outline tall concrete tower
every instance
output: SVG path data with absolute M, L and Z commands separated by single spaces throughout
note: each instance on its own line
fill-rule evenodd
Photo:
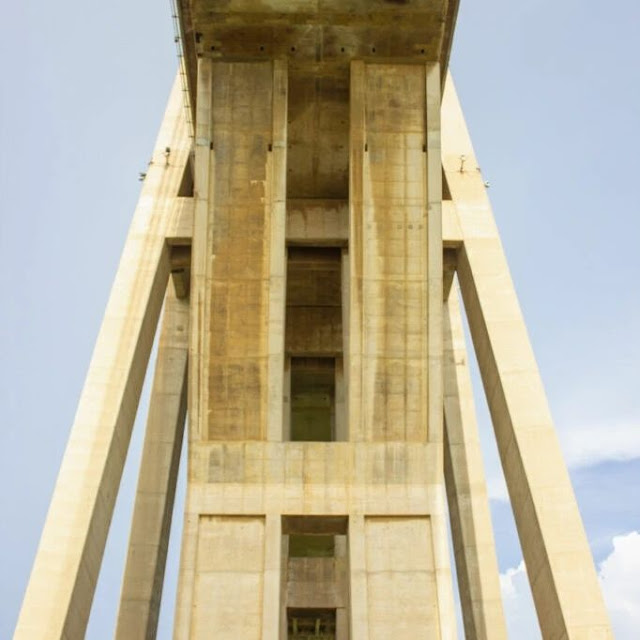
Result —
M 181 0 L 176 10 L 185 52 L 108 304 L 16 630 L 16 638 L 81 638 L 84 634 L 145 372 L 159 318 L 159 345 L 116 633 L 121 640 L 155 637 L 177 473 L 187 415 L 188 479 L 174 638 L 270 640 L 326 638 L 361 640 L 457 637 L 446 519 L 450 520 L 466 638 L 506 638 L 493 538 L 462 327 L 460 297 L 464 304 L 490 410 L 542 633 L 547 640 L 592 640 L 612 637 L 593 563 L 483 183 L 447 67 L 457 7 L 456 0 Z

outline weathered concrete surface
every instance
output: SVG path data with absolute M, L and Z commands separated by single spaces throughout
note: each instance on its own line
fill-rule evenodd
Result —
M 349 426 L 354 440 L 440 440 L 442 419 L 441 366 L 442 249 L 440 213 L 439 108 L 434 108 L 435 126 L 428 123 L 427 94 L 428 67 L 413 65 L 382 65 L 354 62 L 352 69 L 351 113 L 350 318 Z M 435 154 L 437 171 L 428 171 L 430 154 Z M 435 82 L 435 104 L 439 105 L 439 82 Z M 434 148 L 426 147 L 431 140 Z
M 282 415 L 275 407 L 282 399 L 282 328 L 284 320 L 284 244 L 285 216 L 283 160 L 280 156 L 285 153 L 286 84 L 274 86 L 274 75 L 280 66 L 270 62 L 253 63 L 213 63 L 211 72 L 210 121 L 211 135 L 206 141 L 213 149 L 214 160 L 210 177 L 211 195 L 202 193 L 196 180 L 196 198 L 207 198 L 207 237 L 205 265 L 203 361 L 207 364 L 197 373 L 207 381 L 202 401 L 207 417 L 200 426 L 204 437 L 221 440 L 263 439 L 267 437 L 269 415 Z M 283 106 L 274 110 L 274 92 Z
M 347 247 L 349 238 L 349 211 L 348 200 L 338 199 L 305 199 L 287 198 L 286 239 L 287 246 L 314 246 Z M 170 245 L 191 245 L 193 230 L 194 198 L 177 198 L 172 214 L 172 220 L 167 239 Z M 442 240 L 444 248 L 458 248 L 462 242 L 462 235 L 454 203 L 450 200 L 444 200 L 442 204 Z
M 234 0 L 222 3 L 212 0 L 177 0 L 185 57 L 186 75 L 195 116 L 198 57 L 205 55 L 214 58 L 288 59 L 292 70 L 331 79 L 334 85 L 337 77 L 347 78 L 351 59 L 375 58 L 392 59 L 407 62 L 439 61 L 443 70 L 447 70 L 459 0 L 297 0 L 270 0 L 266 2 L 251 0 Z

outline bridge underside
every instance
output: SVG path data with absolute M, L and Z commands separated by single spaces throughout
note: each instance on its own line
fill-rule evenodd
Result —
M 324 78 L 333 78 L 343 85 L 347 82 L 350 60 L 355 59 L 372 59 L 382 62 L 392 60 L 396 62 L 440 61 L 443 79 L 446 74 L 458 7 L 457 0 L 178 0 L 179 18 L 182 33 L 191 104 L 196 107 L 197 57 L 206 56 L 215 59 L 235 59 L 252 60 L 287 59 L 290 70 Z

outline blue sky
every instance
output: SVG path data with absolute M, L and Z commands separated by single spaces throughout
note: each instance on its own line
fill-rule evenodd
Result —
M 484 176 L 491 184 L 489 192 L 547 391 L 618 638 L 630 639 L 640 620 L 640 512 L 640 340 L 637 329 L 640 324 L 640 220 L 638 154 L 640 139 L 640 5 L 629 0 L 610 6 L 593 0 L 530 0 L 523 2 L 462 0 L 451 66 Z M 112 0 L 108 3 L 23 1 L 6 6 L 0 26 L 3 87 L 0 97 L 0 286 L 4 296 L 0 318 L 0 401 L 4 416 L 0 437 L 0 562 L 0 638 L 11 636 L 97 332 L 139 189 L 138 172 L 145 170 L 176 67 L 169 2 Z M 482 393 L 477 398 L 488 472 L 503 589 L 512 638 L 537 638 L 518 544 L 495 453 Z M 141 432 L 136 429 L 87 637 L 100 639 L 112 637 Z M 174 591 L 167 588 L 160 637 L 169 639 Z M 169 575 L 175 575 L 178 555 L 171 553 Z

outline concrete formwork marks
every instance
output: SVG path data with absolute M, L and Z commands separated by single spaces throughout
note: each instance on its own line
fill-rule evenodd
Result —
M 428 338 L 429 290 L 427 134 L 426 74 L 424 65 L 387 65 L 352 63 L 351 188 L 351 336 L 350 416 L 354 439 L 419 441 L 428 439 L 429 415 L 429 361 Z M 434 277 L 441 282 L 441 272 Z M 435 357 L 437 367 L 441 359 Z

